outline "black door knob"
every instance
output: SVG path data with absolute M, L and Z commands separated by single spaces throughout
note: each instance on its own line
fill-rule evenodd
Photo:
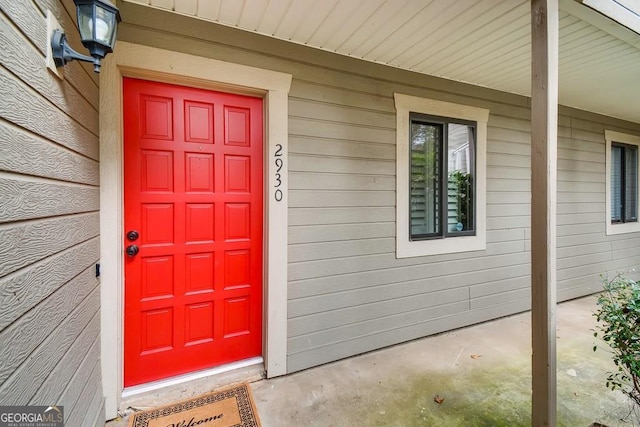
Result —
M 139 250 L 139 247 L 136 245 L 130 245 L 126 247 L 126 252 L 129 257 L 132 257 L 138 254 Z
M 133 241 L 137 240 L 139 236 L 139 232 L 135 230 L 132 230 L 127 233 L 127 239 L 131 241 Z

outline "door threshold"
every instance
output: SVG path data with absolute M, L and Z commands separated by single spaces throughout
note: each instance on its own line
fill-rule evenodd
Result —
M 122 393 L 122 398 L 120 404 L 121 414 L 135 410 L 144 410 L 197 396 L 222 387 L 243 382 L 253 382 L 265 378 L 265 371 L 262 357 L 256 357 L 204 370 L 152 382 L 125 388 Z

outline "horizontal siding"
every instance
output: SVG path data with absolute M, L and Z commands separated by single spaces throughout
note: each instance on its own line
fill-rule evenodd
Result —
M 470 298 L 473 300 L 494 295 L 498 295 L 503 293 L 521 289 L 529 289 L 531 282 L 531 278 L 528 273 L 519 277 L 511 277 L 507 279 L 495 280 L 470 286 Z
M 4 361 L 0 369 L 0 381 L 5 381 L 37 347 L 63 321 L 67 313 L 69 313 L 86 298 L 91 290 L 89 283 L 95 282 L 95 271 L 87 269 L 59 289 L 0 333 L 0 360 Z M 45 318 L 49 321 L 38 328 L 31 328 L 30 325 L 36 322 L 38 318 Z M 85 353 L 77 353 L 81 355 Z
M 296 322 L 292 322 L 288 332 L 291 337 L 302 337 L 302 343 L 308 334 L 323 331 L 331 332 L 334 328 L 341 327 L 346 324 L 359 323 L 377 320 L 382 318 L 399 314 L 396 306 L 400 303 L 403 308 L 402 313 L 406 313 L 433 307 L 460 302 L 467 302 L 469 296 L 467 288 L 458 288 L 426 294 L 411 295 L 380 301 L 367 302 L 359 300 L 357 305 L 350 305 L 346 307 L 297 317 Z M 292 352 L 298 351 L 295 343 L 291 342 L 290 348 Z
M 29 356 L 26 361 L 13 371 L 0 387 L 0 398 L 6 405 L 17 405 L 30 400 L 35 395 L 39 388 L 85 328 L 97 333 L 99 328 L 99 317 L 97 313 L 99 305 L 99 289 L 97 285 L 90 295 L 76 307 L 70 313 L 58 326 L 53 332 L 49 334 Z
M 0 103 L 0 307 L 0 401 L 7 405 L 64 405 L 67 425 L 97 425 L 105 423 L 100 365 L 100 281 L 95 275 L 95 265 L 99 259 L 99 210 L 98 113 L 99 95 L 97 80 L 89 66 L 74 62 L 64 68 L 65 79 L 60 80 L 45 68 L 46 26 L 45 12 L 50 9 L 63 26 L 72 45 L 81 45 L 73 19 L 75 7 L 71 0 L 46 0 L 20 1 L 0 0 L 0 41 L 5 48 L 0 53 L 0 90 L 3 94 Z
M 394 274 L 401 278 L 402 274 L 424 269 L 424 259 L 412 258 L 396 259 L 395 254 L 383 254 L 339 259 L 322 260 L 300 263 L 291 263 L 289 269 L 289 281 L 300 280 L 376 270 L 383 271 L 388 269 L 397 270 Z M 488 244 L 487 250 L 480 255 L 467 252 L 459 254 L 454 257 L 434 257 L 429 264 L 429 272 L 418 272 L 423 277 L 430 277 L 440 275 L 449 271 L 456 265 L 456 272 L 476 271 L 486 267 L 502 264 L 500 257 L 513 255 L 524 251 L 525 245 L 523 241 Z M 515 261 L 521 257 L 513 257 Z
M 18 178 L 0 176 L 0 193 L 6 196 L 0 203 L 0 222 L 8 222 L 65 215 L 83 212 L 96 212 L 99 208 L 99 189 L 94 186 L 87 186 L 57 182 L 44 182 Z
M 25 222 L 0 230 L 0 238 L 4 243 L 0 252 L 0 274 L 4 275 L 28 266 L 39 260 L 85 242 L 98 234 L 99 230 L 97 212 L 77 215 L 43 219 L 45 220 Z M 25 240 L 30 242 L 29 248 L 24 247 Z
M 340 173 L 334 173 L 297 171 L 289 170 L 290 182 L 289 186 L 290 190 L 340 190 L 344 191 L 355 190 L 360 190 L 395 191 L 395 175 L 387 175 L 373 174 L 371 170 L 364 174 Z
M 289 167 L 292 172 L 298 172 L 352 174 L 369 174 L 393 176 L 395 173 L 395 165 L 392 161 L 386 160 L 354 159 L 346 159 L 338 157 L 332 157 L 317 155 L 293 155 L 289 160 Z M 291 143 L 291 146 L 295 147 L 295 143 Z
M 289 225 L 293 226 L 300 225 L 348 224 L 353 223 L 384 222 L 388 222 L 395 221 L 395 208 L 388 206 L 381 207 L 340 207 L 336 208 L 318 207 L 292 208 L 289 211 Z
M 358 335 L 350 331 L 350 339 L 342 342 L 338 341 L 328 345 L 313 348 L 290 355 L 288 362 L 288 370 L 297 371 L 305 368 L 308 363 L 312 366 L 318 365 L 354 355 L 419 338 L 440 332 L 457 328 L 527 310 L 531 303 L 527 300 L 519 300 L 494 307 L 474 310 L 465 310 L 467 303 L 460 303 L 440 307 L 435 310 L 426 310 L 415 313 L 422 316 L 422 321 L 413 322 L 406 317 L 403 327 L 394 327 L 393 319 L 385 318 L 386 322 L 380 322 L 379 329 L 371 333 Z
M 101 368 L 99 360 L 94 366 L 86 383 L 81 386 L 80 393 L 77 402 L 65 417 L 68 421 L 68 425 L 87 426 L 87 418 L 92 421 L 96 414 L 100 412 L 99 402 L 95 399 L 102 399 L 99 395 L 101 386 Z
M 0 129 L 0 166 L 1 170 L 20 174 L 47 178 L 56 180 L 97 186 L 99 181 L 99 163 L 92 159 L 85 157 L 62 146 L 51 144 L 49 140 L 44 139 L 15 126 L 8 122 L 2 122 Z M 31 153 L 39 153 L 40 155 L 34 157 Z
M 369 312 L 364 315 L 364 320 L 357 319 L 343 319 L 344 323 L 331 322 L 332 326 L 324 330 L 324 324 L 316 321 L 316 326 L 305 334 L 291 337 L 288 342 L 288 353 L 294 355 L 301 352 L 305 352 L 310 349 L 327 347 L 328 346 L 351 341 L 354 337 L 358 337 L 375 334 L 394 328 L 400 320 L 406 325 L 424 322 L 425 319 L 432 319 L 445 316 L 453 312 L 467 311 L 468 307 L 468 298 L 463 297 L 460 301 L 448 303 L 444 302 L 433 306 L 416 305 L 415 301 L 423 301 L 426 299 L 414 297 L 399 301 L 407 303 L 407 307 L 400 313 L 393 307 L 385 307 L 380 304 L 373 307 L 379 309 L 381 313 Z M 362 310 L 367 306 L 358 308 Z M 293 331 L 298 330 L 292 327 Z
M 65 389 L 76 389 L 81 385 L 86 384 L 86 379 L 83 375 L 83 370 L 87 369 L 86 365 L 94 363 L 100 356 L 100 341 L 99 337 L 91 337 L 95 332 L 88 328 L 87 333 L 80 336 L 74 343 L 70 350 L 59 362 L 28 404 L 35 405 L 46 404 L 46 402 L 57 401 L 60 397 L 61 393 L 58 381 L 65 381 Z M 66 399 L 71 403 L 74 399 Z M 73 369 L 68 368 L 72 365 Z
M 311 137 L 300 137 L 290 136 L 290 141 L 296 141 L 293 145 L 295 148 L 295 154 L 299 154 L 316 155 L 321 154 L 327 156 L 359 158 L 367 160 L 378 159 L 387 160 L 395 155 L 395 147 L 388 144 L 374 144 L 335 140 L 331 145 L 323 144 L 324 140 Z M 294 153 L 291 149 L 290 153 Z
M 123 40 L 185 51 L 185 40 L 190 40 L 189 53 L 293 74 L 289 100 L 288 361 L 287 370 L 291 372 L 419 337 L 526 310 L 530 307 L 530 112 L 527 98 L 362 62 L 175 15 L 168 21 L 164 12 L 123 3 L 123 9 L 135 25 L 123 25 L 120 32 Z M 403 259 L 395 258 L 395 179 L 396 173 L 394 92 L 489 109 L 487 157 L 487 249 L 483 251 Z M 561 300 L 596 292 L 599 272 L 640 266 L 639 236 L 605 236 L 605 150 L 603 134 L 604 128 L 640 134 L 640 126 L 568 108 L 560 108 L 558 136 L 558 295 Z
M 99 256 L 99 242 L 97 237 L 37 262 L 28 267 L 0 279 L 0 302 L 2 306 L 12 308 L 0 312 L 0 328 L 4 329 L 40 302 L 87 268 L 90 268 Z
M 362 289 L 368 289 L 374 293 L 377 286 L 392 285 L 397 286 L 399 292 L 407 292 L 411 287 L 409 283 L 416 284 L 422 292 L 428 292 L 462 286 L 467 286 L 488 281 L 521 276 L 530 270 L 528 260 L 530 254 L 523 252 L 516 254 L 512 254 L 485 258 L 483 264 L 479 259 L 475 264 L 483 267 L 461 272 L 451 270 L 456 266 L 465 262 L 451 261 L 447 263 L 419 265 L 401 268 L 402 267 L 382 270 L 373 270 L 351 273 L 340 276 L 333 276 L 329 275 L 324 277 L 290 282 L 289 291 L 289 308 L 295 306 L 297 298 L 307 298 L 321 295 L 328 299 L 340 297 L 344 292 Z M 314 309 L 323 310 L 325 306 L 321 305 Z M 329 306 L 330 302 L 326 300 L 325 304 Z
M 0 68 L 0 90 L 3 94 L 3 101 L 0 105 L 0 117 L 42 137 L 47 138 L 55 142 L 94 160 L 98 160 L 98 136 L 90 131 L 58 109 L 49 101 L 27 84 L 18 79 L 4 68 Z
M 395 203 L 395 192 L 374 190 L 364 191 L 317 191 L 311 192 L 307 190 L 289 190 L 289 207 L 293 208 L 300 207 L 383 207 Z
M 395 258 L 395 193 L 387 187 L 379 188 L 368 184 L 363 176 L 395 174 L 395 150 L 385 150 L 385 143 L 394 144 L 395 134 L 386 136 L 378 111 L 389 97 L 380 97 L 373 112 L 363 103 L 356 115 L 357 102 L 348 100 L 348 114 L 340 107 L 340 100 L 364 97 L 345 85 L 340 92 L 335 86 L 321 105 L 316 97 L 307 103 L 297 100 L 306 94 L 320 92 L 326 83 L 319 80 L 317 89 L 307 80 L 292 87 L 295 127 L 290 138 L 290 192 L 289 339 L 289 370 L 307 367 L 311 360 L 331 361 L 325 353 L 348 354 L 356 348 L 367 349 L 403 341 L 398 337 L 418 324 L 426 324 L 421 332 L 406 337 L 415 338 L 426 335 L 429 324 L 437 323 L 441 317 L 470 316 L 480 312 L 490 318 L 517 308 L 522 311 L 530 306 L 530 125 L 528 120 L 508 115 L 506 106 L 490 116 L 488 131 L 487 175 L 488 179 L 487 224 L 490 235 L 518 231 L 515 240 L 490 242 L 485 252 L 399 260 Z M 558 152 L 558 234 L 558 294 L 560 299 L 573 298 L 597 291 L 599 272 L 640 264 L 640 254 L 629 255 L 629 249 L 622 247 L 617 255 L 604 232 L 605 171 L 603 131 L 596 137 L 590 131 L 574 128 L 572 116 L 563 116 Z M 327 191 L 322 183 L 328 175 L 347 183 L 360 182 L 362 186 L 346 184 Z M 320 136 L 315 125 L 319 117 L 332 121 L 329 131 Z M 346 125 L 359 135 L 350 142 L 343 139 L 349 134 Z M 451 322 L 435 332 L 454 327 Z M 412 93 L 398 86 L 394 91 Z M 371 128 L 364 127 L 366 114 Z M 334 131 L 335 126 L 343 130 L 338 135 Z M 369 130 L 380 130 L 374 137 Z
M 395 222 L 381 223 L 350 224 L 346 224 L 313 226 L 304 226 L 290 227 L 288 234 L 288 240 L 290 244 L 341 241 L 347 240 L 391 237 L 395 235 Z
M 97 110 L 83 96 L 78 90 L 65 81 L 57 81 L 50 73 L 48 69 L 42 66 L 42 55 L 34 45 L 30 44 L 28 39 L 17 31 L 7 31 L 2 33 L 5 38 L 6 47 L 0 55 L 3 66 L 16 75 L 29 74 L 28 84 L 43 97 L 60 110 L 94 134 L 98 134 L 98 121 Z

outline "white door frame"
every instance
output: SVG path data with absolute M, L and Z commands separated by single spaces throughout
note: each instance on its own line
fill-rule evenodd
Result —
M 101 308 L 101 349 L 102 377 L 107 420 L 116 417 L 123 389 L 123 372 L 124 274 L 123 259 L 124 247 L 122 96 L 122 77 L 132 77 L 202 88 L 264 97 L 265 183 L 264 206 L 265 211 L 263 309 L 264 335 L 265 339 L 263 353 L 268 378 L 286 374 L 287 320 L 287 284 L 288 128 L 288 96 L 292 75 L 171 51 L 119 41 L 115 52 L 103 61 L 100 77 L 100 192 Z M 275 162 L 276 158 L 282 159 L 282 164 Z

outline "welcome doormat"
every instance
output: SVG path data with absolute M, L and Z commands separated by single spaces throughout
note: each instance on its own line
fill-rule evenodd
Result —
M 248 384 L 243 385 L 200 396 L 181 402 L 147 411 L 135 413 L 130 417 L 129 427 L 257 427 L 261 426 Z

